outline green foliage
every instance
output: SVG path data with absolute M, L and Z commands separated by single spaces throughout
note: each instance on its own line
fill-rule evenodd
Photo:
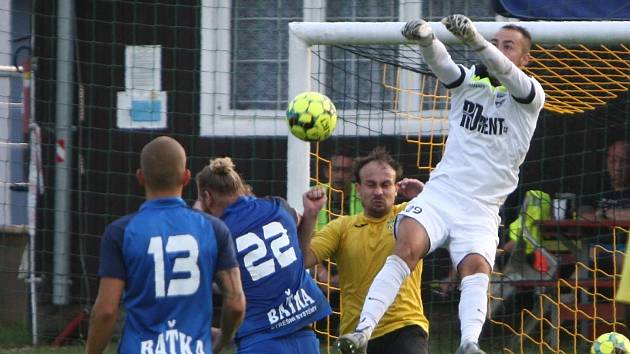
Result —
M 16 324 L 4 324 L 0 325 L 0 354 L 3 353 L 1 348 L 9 348 L 20 347 L 28 345 L 31 343 L 31 335 L 27 326 L 24 324 L 14 323 Z

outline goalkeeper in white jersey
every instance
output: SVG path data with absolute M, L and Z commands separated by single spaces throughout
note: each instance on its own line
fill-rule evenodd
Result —
M 483 64 L 466 68 L 453 62 L 445 47 L 434 35 L 429 23 L 422 20 L 414 20 L 407 23 L 401 33 L 408 39 L 417 41 L 426 62 L 437 77 L 452 93 L 448 136 L 443 157 L 431 175 L 422 193 L 412 200 L 396 220 L 396 247 L 371 285 L 355 332 L 342 336 L 337 344 L 342 353 L 363 353 L 372 331 L 397 295 L 400 285 L 420 259 L 441 246 L 447 245 L 453 265 L 460 279 L 461 293 L 459 307 L 461 342 L 456 354 L 473 353 L 485 353 L 479 348 L 478 341 L 486 317 L 488 285 L 498 243 L 499 208 L 517 185 L 519 169 L 526 156 L 539 114 L 544 104 L 544 93 L 540 84 L 520 70 L 528 63 L 531 37 L 527 30 L 514 24 L 501 27 L 489 42 L 479 34 L 470 20 L 462 15 L 452 15 L 441 20 L 445 27 L 475 52 Z

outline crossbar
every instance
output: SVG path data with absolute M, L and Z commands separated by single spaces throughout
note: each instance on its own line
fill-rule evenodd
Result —
M 541 44 L 611 44 L 630 43 L 630 21 L 520 21 L 518 22 L 475 22 L 476 28 L 486 39 L 490 39 L 497 30 L 507 24 L 516 24 L 525 28 L 531 33 L 534 43 Z M 335 44 L 339 45 L 348 44 L 411 44 L 415 43 L 402 36 L 401 31 L 406 22 L 291 22 L 288 29 L 308 45 L 325 44 Z M 457 44 L 461 42 L 447 30 L 441 22 L 430 22 L 436 36 L 446 44 Z

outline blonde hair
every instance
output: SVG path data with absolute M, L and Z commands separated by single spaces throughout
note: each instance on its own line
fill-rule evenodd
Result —
M 219 195 L 226 196 L 248 194 L 249 190 L 238 173 L 235 171 L 235 165 L 230 157 L 219 158 L 211 159 L 208 165 L 203 168 L 196 176 L 196 181 L 200 191 L 210 190 Z

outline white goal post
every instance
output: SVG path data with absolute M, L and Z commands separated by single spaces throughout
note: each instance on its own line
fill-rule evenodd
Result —
M 301 92 L 311 91 L 311 47 L 317 45 L 351 45 L 414 44 L 402 36 L 401 31 L 406 22 L 294 22 L 289 24 L 288 87 L 288 101 Z M 530 31 L 535 44 L 575 44 L 630 43 L 630 21 L 578 21 L 532 22 L 521 21 L 516 23 Z M 309 188 L 310 167 L 309 156 L 310 144 L 297 139 L 289 134 L 287 146 L 287 200 L 295 209 L 302 210 L 301 195 Z M 436 36 L 446 44 L 456 44 L 460 42 L 439 22 L 430 22 Z M 475 26 L 485 38 L 489 38 L 501 27 L 511 22 L 475 22 Z

